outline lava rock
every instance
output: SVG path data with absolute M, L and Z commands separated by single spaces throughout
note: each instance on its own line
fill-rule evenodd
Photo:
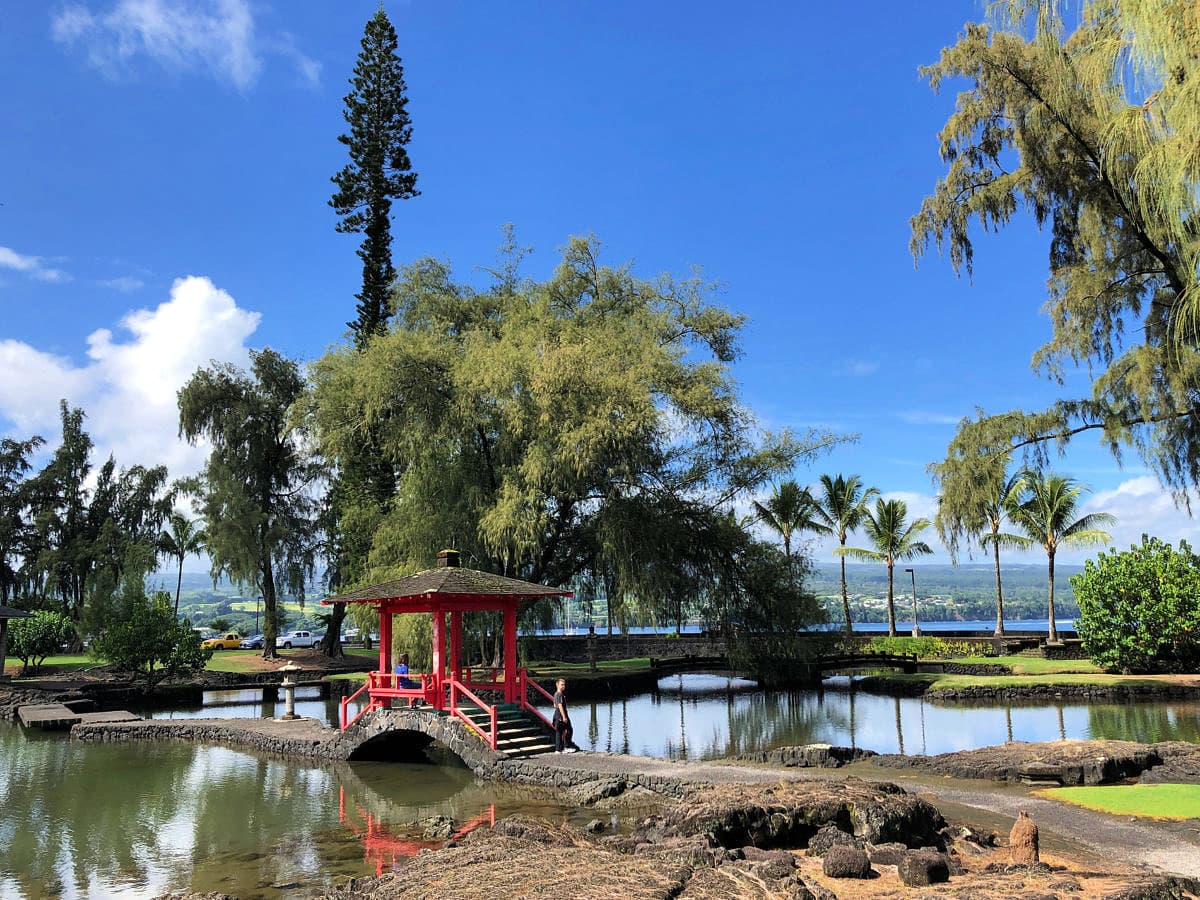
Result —
M 830 848 L 823 857 L 822 870 L 825 876 L 833 878 L 842 878 L 865 879 L 870 878 L 872 874 L 871 862 L 864 850 L 855 847 L 839 845 Z
M 816 834 L 809 840 L 807 849 L 810 856 L 823 857 L 832 848 L 836 846 L 849 846 L 861 849 L 863 844 L 852 835 L 838 828 L 834 825 L 826 825 L 818 830 Z
M 895 842 L 877 845 L 871 845 L 866 848 L 869 858 L 873 865 L 899 865 L 901 859 L 910 851 L 904 844 Z
M 925 886 L 948 881 L 950 876 L 948 860 L 943 854 L 924 850 L 909 853 L 902 857 L 898 865 L 898 874 L 902 883 L 909 887 Z

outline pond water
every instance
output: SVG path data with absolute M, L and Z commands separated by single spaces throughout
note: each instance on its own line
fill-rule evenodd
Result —
M 518 812 L 584 823 L 596 812 L 553 802 L 514 786 L 475 783 L 469 771 L 444 759 L 435 764 L 357 763 L 325 767 L 265 758 L 229 749 L 168 742 L 159 744 L 85 745 L 0 723 L 0 898 L 151 897 L 169 890 L 221 891 L 248 898 L 302 896 L 347 877 L 389 870 L 399 858 L 428 845 L 416 823 L 441 814 L 464 824 Z M 935 753 L 994 744 L 1010 739 L 1105 738 L 1200 741 L 1200 703 L 935 705 L 929 701 L 864 694 L 845 679 L 832 679 L 821 691 L 763 692 L 747 681 L 715 675 L 681 675 L 662 679 L 657 691 L 621 700 L 572 703 L 577 743 L 584 748 L 676 758 L 709 758 L 794 744 L 825 742 L 889 752 Z M 270 716 L 282 711 L 253 690 L 209 692 L 203 708 L 154 712 L 155 717 Z M 333 724 L 338 703 L 301 688 L 297 700 L 298 712 Z M 612 824 L 626 827 L 633 815 Z
M 1200 703 L 1183 701 L 1130 704 L 1098 703 L 1064 700 L 1048 704 L 1012 702 L 940 705 L 922 698 L 898 698 L 856 691 L 850 678 L 829 678 L 823 690 L 760 691 L 753 682 L 721 676 L 683 674 L 660 680 L 657 692 L 619 700 L 574 703 L 572 714 L 576 741 L 582 748 L 684 759 L 707 759 L 806 743 L 826 743 L 870 749 L 878 752 L 935 754 L 992 745 L 1010 740 L 1037 741 L 1071 739 L 1177 740 L 1200 742 Z

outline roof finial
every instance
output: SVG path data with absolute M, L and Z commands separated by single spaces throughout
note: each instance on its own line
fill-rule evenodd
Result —
M 440 551 L 437 555 L 437 568 L 460 567 L 460 555 L 459 551 L 452 549 L 447 549 Z

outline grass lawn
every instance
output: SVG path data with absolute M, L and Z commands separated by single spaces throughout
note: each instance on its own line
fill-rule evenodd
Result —
M 1179 820 L 1200 818 L 1200 784 L 1136 784 L 1043 789 L 1034 793 L 1089 809 L 1121 815 L 1135 815 L 1149 818 Z
M 1041 685 L 1082 685 L 1099 686 L 1132 685 L 1144 682 L 1139 678 L 1096 673 L 1068 673 L 1036 675 L 980 676 L 923 673 L 917 674 L 889 674 L 884 676 L 889 680 L 930 685 L 928 689 L 932 692 L 981 686 L 998 687 Z
M 1037 675 L 1071 673 L 1101 673 L 1101 669 L 1088 660 L 1055 660 L 1038 657 L 1008 656 L 985 657 L 981 656 L 972 656 L 945 660 L 949 662 L 967 664 L 998 664 L 1010 667 L 1014 675 Z
M 48 657 L 37 672 L 30 676 L 60 674 L 94 668 L 103 664 L 88 654 L 79 654 L 73 655 L 65 654 Z M 19 658 L 9 657 L 5 659 L 4 671 L 14 675 L 20 672 L 23 663 Z

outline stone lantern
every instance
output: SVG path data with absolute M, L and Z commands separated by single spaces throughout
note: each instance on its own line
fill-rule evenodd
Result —
M 301 718 L 295 714 L 295 690 L 297 682 L 291 679 L 293 674 L 302 670 L 290 662 L 279 670 L 284 676 L 281 686 L 284 690 L 285 700 L 285 713 L 277 719 L 283 721 L 289 721 Z

